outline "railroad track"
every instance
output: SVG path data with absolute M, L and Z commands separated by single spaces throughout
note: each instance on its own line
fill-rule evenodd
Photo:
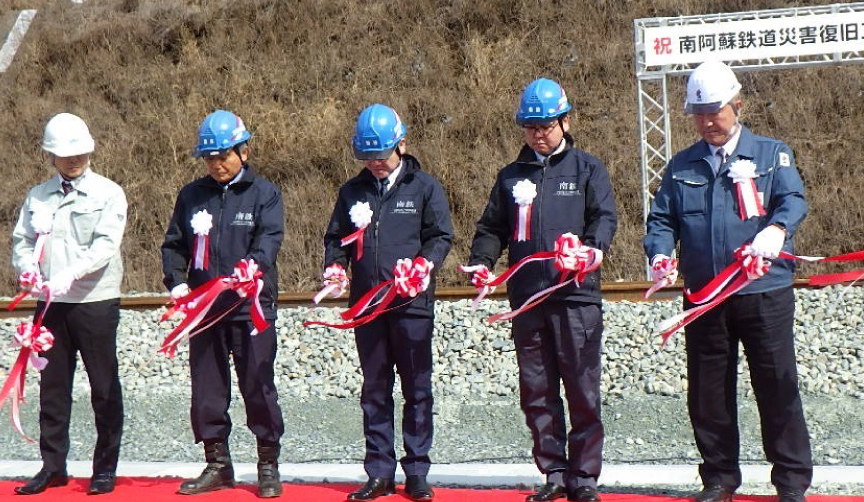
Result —
M 670 288 L 658 291 L 648 300 L 644 300 L 644 292 L 651 286 L 651 282 L 610 282 L 602 283 L 601 288 L 604 299 L 608 301 L 666 301 L 680 298 L 682 285 L 679 281 L 675 288 Z M 121 308 L 125 309 L 142 310 L 157 309 L 169 303 L 169 295 L 121 297 Z M 436 298 L 445 301 L 451 301 L 474 298 L 476 292 L 473 287 L 450 287 L 436 289 Z M 312 299 L 317 292 L 284 292 L 279 295 L 279 306 L 293 306 L 312 305 Z M 0 310 L 0 318 L 19 317 L 31 314 L 35 309 L 36 300 L 28 299 L 19 303 L 14 311 Z M 336 299 L 326 299 L 321 303 L 330 306 L 346 305 L 345 297 Z M 500 287 L 494 292 L 486 297 L 495 299 L 504 299 L 506 295 L 506 288 Z M 797 279 L 793 285 L 797 288 L 808 288 L 807 279 Z

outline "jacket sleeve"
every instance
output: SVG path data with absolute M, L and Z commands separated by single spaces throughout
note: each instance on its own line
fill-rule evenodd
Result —
M 585 234 L 583 238 L 586 245 L 602 250 L 603 252 L 607 252 L 617 228 L 617 216 L 616 205 L 612 188 L 607 169 L 601 162 L 592 167 L 586 186 Z
M 506 209 L 506 204 L 502 197 L 502 178 L 500 174 L 491 190 L 488 202 L 480 218 L 477 222 L 469 259 L 469 265 L 484 265 L 491 270 L 496 262 L 508 245 L 510 231 Z
M 78 279 L 101 269 L 107 265 L 120 249 L 127 219 L 127 201 L 124 191 L 119 186 L 113 185 L 113 193 L 108 197 L 105 205 L 99 212 L 99 218 L 94 230 L 93 239 L 87 249 L 86 253 L 82 253 L 81 259 L 71 266 L 74 277 Z
M 671 164 L 666 167 L 660 187 L 653 200 L 646 224 L 646 234 L 643 240 L 643 247 L 649 260 L 659 253 L 671 257 L 679 237 L 679 219 L 675 202 L 674 183 Z
M 182 190 L 175 203 L 173 212 L 161 249 L 163 272 L 163 282 L 169 290 L 180 284 L 187 282 L 187 275 L 191 252 L 188 246 L 187 233 L 187 228 L 183 221 L 187 214 L 183 200 Z
M 767 207 L 769 211 L 767 226 L 774 224 L 779 224 L 786 229 L 787 240 L 792 238 L 808 212 L 808 204 L 805 198 L 803 182 L 797 169 L 795 159 L 793 154 L 787 145 L 781 144 L 776 162 L 777 167 L 772 182 L 771 197 Z
M 260 209 L 249 251 L 246 257 L 255 260 L 260 271 L 265 273 L 273 267 L 276 262 L 277 256 L 280 249 L 284 235 L 284 206 L 281 191 L 274 185 L 267 184 L 262 194 L 262 200 L 259 201 Z
M 437 180 L 432 179 L 427 199 L 423 208 L 420 234 L 421 246 L 420 255 L 432 262 L 440 269 L 452 246 L 453 232 L 448 202 L 441 184 Z
M 31 216 L 30 206 L 31 202 L 31 191 L 28 195 L 20 211 L 18 219 L 12 234 L 12 264 L 17 274 L 29 269 L 34 269 L 36 268 L 32 261 L 32 256 L 37 238 L 30 222 Z
M 345 237 L 355 230 L 351 224 L 343 195 L 343 190 L 340 189 L 339 194 L 324 236 L 325 253 L 324 262 L 325 267 L 335 263 L 347 269 L 350 261 L 350 251 L 354 246 L 342 247 L 340 240 Z

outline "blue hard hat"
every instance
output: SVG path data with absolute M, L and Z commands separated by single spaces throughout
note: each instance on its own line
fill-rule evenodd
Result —
M 530 83 L 523 92 L 520 101 L 519 108 L 516 114 L 516 120 L 519 125 L 547 123 L 561 116 L 571 110 L 571 106 L 563 89 L 558 83 L 550 79 L 540 78 Z
M 195 153 L 196 157 L 205 157 L 222 155 L 237 145 L 244 143 L 250 139 L 251 135 L 240 118 L 232 112 L 222 110 L 218 110 L 211 113 L 204 118 L 199 128 L 198 135 L 198 141 Z
M 355 158 L 360 160 L 383 159 L 389 158 L 399 143 L 406 136 L 406 128 L 396 112 L 391 108 L 382 104 L 373 104 L 362 111 L 357 119 L 352 144 Z

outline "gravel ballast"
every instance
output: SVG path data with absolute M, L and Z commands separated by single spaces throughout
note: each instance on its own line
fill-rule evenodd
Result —
M 531 463 L 531 441 L 518 404 L 518 371 L 508 323 L 486 324 L 484 318 L 507 308 L 505 302 L 485 300 L 473 313 L 467 300 L 437 303 L 434 345 L 435 439 L 432 452 L 433 462 Z M 617 302 L 604 302 L 605 329 L 602 389 L 606 432 L 604 456 L 607 463 L 697 464 L 699 460 L 686 412 L 686 373 L 682 334 L 677 334 L 663 347 L 653 332 L 658 322 L 680 311 L 680 302 Z M 352 332 L 300 326 L 306 319 L 336 320 L 339 308 L 281 308 L 276 326 L 279 337 L 276 378 L 286 424 L 282 460 L 286 462 L 362 462 L 364 451 L 361 413 L 358 400 L 361 379 Z M 801 387 L 816 465 L 864 465 L 862 406 L 864 402 L 864 288 L 831 288 L 797 291 L 796 336 Z M 155 351 L 172 324 L 157 322 L 163 310 L 142 311 L 123 310 L 118 337 L 126 419 L 121 461 L 201 461 L 201 445 L 194 445 L 188 421 L 189 387 L 187 352 L 184 347 L 173 360 Z M 95 435 L 86 375 L 80 363 L 75 380 L 70 460 L 89 460 Z M 744 356 L 739 365 L 739 392 L 742 462 L 764 462 L 756 410 Z M 255 462 L 254 440 L 246 427 L 242 400 L 235 386 L 231 411 L 235 426 L 231 439 L 232 455 L 237 462 Z M 9 426 L 7 405 L 0 420 L 0 459 L 38 460 L 38 446 L 21 439 Z M 38 436 L 38 378 L 32 368 L 28 374 L 28 398 L 22 413 L 27 432 Z M 10 346 L 0 354 L 0 375 L 6 375 L 16 353 Z M 1 335 L 8 341 L 21 318 L 0 319 Z M 396 381 L 397 408 L 402 406 Z

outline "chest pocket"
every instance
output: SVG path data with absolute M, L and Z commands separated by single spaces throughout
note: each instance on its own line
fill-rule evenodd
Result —
M 92 242 L 98 223 L 101 213 L 101 207 L 89 203 L 88 205 L 76 207 L 70 210 L 70 225 L 75 238 L 79 245 L 88 245 Z
M 683 216 L 692 215 L 699 215 L 706 214 L 709 206 L 709 197 L 710 193 L 708 179 L 704 177 L 695 175 L 676 174 L 672 176 L 676 183 L 680 209 Z

